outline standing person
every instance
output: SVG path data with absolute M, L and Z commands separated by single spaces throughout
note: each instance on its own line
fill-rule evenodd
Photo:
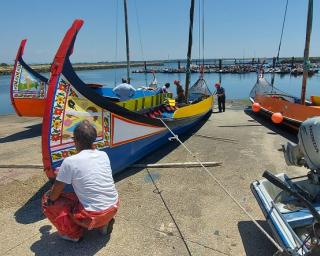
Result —
M 179 80 L 175 80 L 174 83 L 176 86 L 177 97 L 176 101 L 179 103 L 185 103 L 186 100 L 183 87 L 182 86 L 180 81 Z
M 116 86 L 113 90 L 113 91 L 120 99 L 120 101 L 125 101 L 130 99 L 134 95 L 136 90 L 132 85 L 128 84 L 126 79 L 122 78 L 122 83 Z
M 78 153 L 65 159 L 62 163 L 52 188 L 43 196 L 42 201 L 43 212 L 52 223 L 56 227 L 61 238 L 67 240 L 75 242 L 79 241 L 83 236 L 84 229 L 88 229 L 99 228 L 102 234 L 109 235 L 112 231 L 114 221 L 114 217 L 119 207 L 118 195 L 112 175 L 112 172 L 108 156 L 105 152 L 95 149 L 93 144 L 97 135 L 96 129 L 86 120 L 79 123 L 74 130 L 74 141 L 76 149 Z M 63 192 L 66 184 L 71 184 L 75 192 Z
M 216 89 L 216 93 L 218 101 L 218 104 L 219 112 L 225 112 L 225 91 L 223 87 L 221 87 L 220 83 L 216 83 L 215 85 Z
M 168 93 L 169 91 L 168 90 L 170 86 L 170 83 L 166 83 L 161 89 L 160 93 Z

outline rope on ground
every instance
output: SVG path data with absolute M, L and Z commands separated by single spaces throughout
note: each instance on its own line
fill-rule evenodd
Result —
M 0 164 L 0 168 L 8 168 L 8 169 L 12 168 L 16 168 L 31 169 L 42 169 L 44 168 L 43 165 L 37 164 L 32 164 L 28 165 L 24 164 L 18 165 L 20 164 L 2 164 L 1 166 Z
M 181 238 L 181 237 L 172 233 L 169 234 L 167 231 L 158 230 L 160 229 L 147 225 L 144 221 L 143 223 L 139 221 L 135 220 L 128 219 L 122 216 L 117 215 L 117 219 L 121 219 L 127 222 L 134 223 L 136 224 L 134 225 L 138 225 L 145 228 L 149 229 L 158 233 L 161 234 L 168 236 L 172 236 L 177 238 Z M 185 240 L 193 244 L 195 244 L 207 249 L 217 252 L 224 255 L 230 256 L 230 253 L 225 252 L 215 248 L 209 246 L 198 241 L 195 241 L 188 238 L 185 238 Z
M 197 157 L 179 138 L 169 127 L 160 117 L 159 119 L 165 126 L 179 143 L 183 146 L 186 150 L 202 167 L 208 174 L 219 186 L 232 200 L 253 222 L 257 227 L 273 244 L 280 252 L 284 251 L 282 247 L 275 241 L 251 215 L 237 200 L 227 189 L 211 172 L 207 169 Z
M 148 174 L 155 188 L 156 188 L 155 191 L 160 197 L 164 205 L 168 212 L 176 227 L 183 242 L 184 243 L 189 255 L 192 256 L 191 252 L 186 241 L 186 240 L 183 235 L 174 217 L 166 203 L 161 193 L 161 192 L 157 186 L 153 178 L 148 169 L 147 170 Z

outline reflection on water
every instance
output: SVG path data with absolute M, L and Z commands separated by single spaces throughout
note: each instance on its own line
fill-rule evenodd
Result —
M 226 91 L 227 98 L 238 99 L 248 98 L 249 93 L 256 81 L 256 73 L 248 73 L 246 74 L 221 74 L 221 82 Z M 122 77 L 126 77 L 126 68 L 120 69 L 95 70 L 81 71 L 77 71 L 77 73 L 84 82 L 91 83 L 100 83 L 112 88 L 115 84 L 115 81 L 120 82 Z M 302 80 L 302 76 L 294 77 L 289 75 L 281 76 L 276 74 L 275 81 L 275 86 L 280 89 L 296 96 L 300 96 L 300 92 Z M 0 114 L 4 114 L 13 113 L 14 111 L 11 105 L 9 93 L 10 76 L 0 76 Z M 171 85 L 170 90 L 175 93 L 175 87 L 172 82 L 175 80 L 181 80 L 183 84 L 185 80 L 185 74 L 176 74 L 160 73 L 156 75 L 158 86 L 162 86 L 165 83 L 170 81 Z M 311 95 L 320 95 L 320 74 L 317 74 L 308 79 L 307 94 L 307 98 Z M 137 87 L 149 85 L 153 78 L 151 74 L 147 74 L 133 73 L 131 82 L 133 86 Z M 214 84 L 220 80 L 219 75 L 220 74 L 213 73 L 209 74 L 205 74 L 205 78 L 209 86 L 210 90 L 214 91 Z M 191 74 L 191 84 L 195 82 L 199 76 L 198 74 Z M 267 81 L 271 81 L 271 74 L 266 74 Z M 49 77 L 48 72 L 44 76 Z

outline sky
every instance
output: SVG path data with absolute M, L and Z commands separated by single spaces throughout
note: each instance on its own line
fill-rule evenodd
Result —
M 56 0 L 52 1 L 44 0 L 12 0 L 1 1 L 0 14 L 1 33 L 0 48 L 0 63 L 4 62 L 12 64 L 21 39 L 28 38 L 24 58 L 27 63 L 51 63 L 65 33 L 75 18 L 82 18 L 85 22 L 78 35 L 73 54 L 71 58 L 72 62 L 125 61 L 125 39 L 123 5 L 123 0 Z M 279 41 L 286 0 L 203 0 L 205 9 L 204 14 L 204 52 L 205 58 L 214 58 L 271 57 L 276 55 Z M 188 38 L 190 0 L 128 0 L 128 8 L 131 60 L 175 59 L 186 58 Z M 308 0 L 289 0 L 287 17 L 280 56 L 286 57 L 293 56 L 303 56 L 306 25 L 307 6 Z M 316 15 L 320 9 L 320 1 L 314 1 L 314 8 L 313 31 L 311 39 L 310 56 L 320 56 L 320 15 Z M 195 18 L 194 27 L 193 58 L 198 58 L 199 41 L 198 37 L 199 19 L 198 5 L 200 0 L 196 0 Z

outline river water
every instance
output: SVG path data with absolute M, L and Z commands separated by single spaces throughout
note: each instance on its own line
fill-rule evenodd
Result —
M 221 74 L 221 79 L 222 85 L 225 89 L 227 98 L 232 99 L 243 99 L 248 98 L 249 93 L 256 81 L 256 73 L 248 73 L 244 74 Z M 112 87 L 117 83 L 114 81 L 120 82 L 122 77 L 126 77 L 126 69 L 120 69 L 95 70 L 81 71 L 77 71 L 77 73 L 82 80 L 88 83 L 92 82 L 100 83 L 108 87 Z M 288 75 L 281 76 L 276 74 L 275 79 L 275 86 L 280 89 L 295 96 L 300 96 L 302 77 L 300 76 L 296 77 Z M 10 76 L 6 75 L 4 76 L 0 76 L 0 115 L 14 113 L 13 107 L 11 105 L 9 93 Z M 175 87 L 172 82 L 175 80 L 181 80 L 183 84 L 185 80 L 185 74 L 177 74 L 159 73 L 155 75 L 158 82 L 158 86 L 162 86 L 165 82 L 171 82 L 171 91 L 175 94 Z M 320 74 L 316 74 L 308 79 L 307 88 L 307 98 L 311 95 L 320 95 Z M 152 81 L 152 75 L 150 74 L 133 73 L 131 76 L 132 77 L 131 84 L 136 87 L 145 86 Z M 208 74 L 205 74 L 205 78 L 211 90 L 214 91 L 214 85 L 219 79 L 220 74 L 212 73 Z M 193 73 L 191 76 L 191 85 L 198 79 L 199 74 Z M 264 75 L 269 82 L 271 79 L 271 74 Z M 45 73 L 44 76 L 48 77 L 49 73 Z

